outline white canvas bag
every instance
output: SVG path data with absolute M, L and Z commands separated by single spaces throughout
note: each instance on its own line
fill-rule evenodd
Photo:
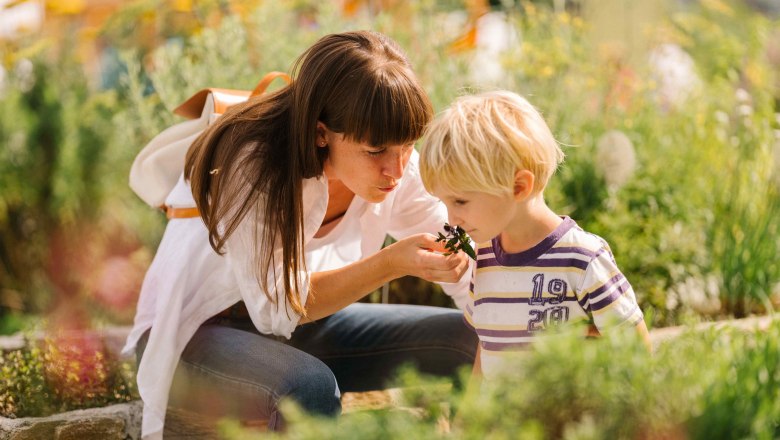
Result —
M 163 208 L 164 201 L 176 184 L 184 168 L 185 156 L 190 146 L 202 132 L 231 106 L 245 101 L 254 96 L 261 95 L 274 79 L 281 78 L 290 84 L 290 77 L 283 72 L 270 72 L 261 80 L 253 91 L 211 88 L 200 91 L 174 110 L 175 113 L 190 119 L 167 128 L 151 140 L 136 157 L 131 167 L 129 181 L 130 188 L 145 202 L 154 208 Z

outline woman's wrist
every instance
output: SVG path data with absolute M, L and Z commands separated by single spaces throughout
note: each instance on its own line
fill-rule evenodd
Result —
M 408 275 L 410 275 L 410 273 L 405 267 L 399 252 L 399 241 L 381 249 L 375 256 L 378 257 L 379 268 L 386 273 L 386 277 L 392 280 Z

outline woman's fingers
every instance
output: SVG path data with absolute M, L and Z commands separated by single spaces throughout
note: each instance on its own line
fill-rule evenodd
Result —
M 430 281 L 451 282 L 457 282 L 469 267 L 468 257 L 462 252 L 446 255 L 438 252 L 422 251 L 419 256 L 419 267 L 421 272 L 418 276 Z
M 443 243 L 436 242 L 436 236 L 429 234 L 418 234 L 402 240 L 392 245 L 393 260 L 404 273 L 435 282 L 457 282 L 469 268 L 468 256 L 462 251 L 451 255 Z
M 436 241 L 437 237 L 431 234 L 426 233 L 415 236 L 418 246 L 418 247 L 431 251 L 444 253 L 448 252 L 445 246 L 445 243 Z

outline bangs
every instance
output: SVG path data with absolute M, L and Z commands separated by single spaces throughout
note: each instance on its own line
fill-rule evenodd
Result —
M 325 123 L 332 130 L 342 133 L 349 139 L 374 146 L 382 146 L 408 144 L 419 139 L 433 116 L 432 106 L 425 92 L 409 69 L 397 63 L 386 63 L 380 66 L 370 66 L 376 70 L 368 75 L 352 75 L 346 80 L 349 84 L 343 87 L 335 103 L 333 111 L 323 117 Z

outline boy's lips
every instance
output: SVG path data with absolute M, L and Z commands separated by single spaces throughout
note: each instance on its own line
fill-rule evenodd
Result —
M 384 192 L 390 192 L 394 190 L 397 185 L 391 185 L 393 186 L 383 187 L 379 187 L 378 189 Z

